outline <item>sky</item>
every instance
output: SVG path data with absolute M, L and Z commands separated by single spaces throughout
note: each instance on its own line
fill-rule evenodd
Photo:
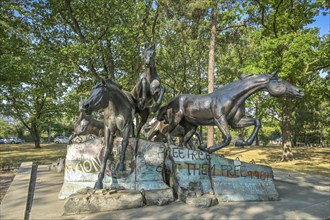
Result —
M 330 34 L 330 14 L 328 14 L 325 16 L 321 15 L 323 14 L 321 12 L 320 15 L 315 17 L 315 22 L 307 26 L 312 27 L 316 27 L 320 28 L 320 36 L 322 36 L 326 34 Z

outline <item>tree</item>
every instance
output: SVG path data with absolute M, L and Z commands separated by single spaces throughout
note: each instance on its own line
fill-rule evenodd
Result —
M 217 23 L 218 8 L 217 7 L 217 1 L 212 1 L 211 10 L 212 17 L 211 28 L 211 34 L 209 50 L 209 55 L 208 74 L 208 93 L 210 93 L 214 92 L 214 67 L 215 61 L 214 63 L 215 57 L 216 35 L 217 33 L 216 27 Z M 207 144 L 209 146 L 213 146 L 214 144 L 214 127 L 209 125 L 208 129 Z
M 61 98 L 66 92 L 66 86 L 71 85 L 71 78 L 67 77 L 67 69 L 62 68 L 65 63 L 64 59 L 57 53 L 49 48 L 46 41 L 38 37 L 43 34 L 33 29 L 39 21 L 38 15 L 33 16 L 33 10 L 30 4 L 14 4 L 5 2 L 1 8 L 1 29 L 0 38 L 2 43 L 2 53 L 0 59 L 0 63 L 3 64 L 1 70 L 1 96 L 2 114 L 13 117 L 21 122 L 29 131 L 36 148 L 40 148 L 40 126 L 50 118 L 58 116 L 63 108 Z
M 250 20 L 257 28 L 251 35 L 251 41 L 258 51 L 248 64 L 244 69 L 254 73 L 271 72 L 274 70 L 280 70 L 283 78 L 303 89 L 306 89 L 307 85 L 312 82 L 319 73 L 316 68 L 321 61 L 318 48 L 320 42 L 317 30 L 309 29 L 305 26 L 312 22 L 314 17 L 318 12 L 319 3 L 306 1 L 302 2 L 296 1 L 290 1 L 274 0 L 272 1 L 252 1 L 248 4 Z M 283 153 L 282 160 L 286 160 L 290 159 L 293 133 L 292 130 L 295 112 L 299 103 L 294 100 L 285 99 L 278 101 L 280 110 L 277 114 L 281 117 L 282 125 L 281 127 L 283 139 Z

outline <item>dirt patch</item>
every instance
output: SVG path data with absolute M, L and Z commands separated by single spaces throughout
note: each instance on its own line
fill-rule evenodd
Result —
M 16 171 L 0 171 L 0 205 L 8 189 L 16 174 Z

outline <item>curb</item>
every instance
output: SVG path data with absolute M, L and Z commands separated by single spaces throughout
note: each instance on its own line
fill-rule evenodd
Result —
M 0 208 L 0 219 L 26 219 L 26 212 L 29 208 L 28 202 L 29 194 L 30 184 L 32 173 L 33 162 L 23 162 L 17 172 L 17 173 L 1 203 Z

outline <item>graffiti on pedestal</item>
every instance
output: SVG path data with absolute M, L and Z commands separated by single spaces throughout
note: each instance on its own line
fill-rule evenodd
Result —
M 171 156 L 176 164 L 175 166 L 176 170 L 185 170 L 185 174 L 189 176 L 194 175 L 209 175 L 209 174 L 213 177 L 223 177 L 234 178 L 247 177 L 251 179 L 255 179 L 266 180 L 273 178 L 273 173 L 266 170 L 257 170 L 255 165 L 238 161 L 229 160 L 220 156 L 216 157 L 218 162 L 211 162 L 211 157 L 217 156 L 216 154 L 212 156 L 207 153 L 202 151 L 183 148 L 171 148 Z

